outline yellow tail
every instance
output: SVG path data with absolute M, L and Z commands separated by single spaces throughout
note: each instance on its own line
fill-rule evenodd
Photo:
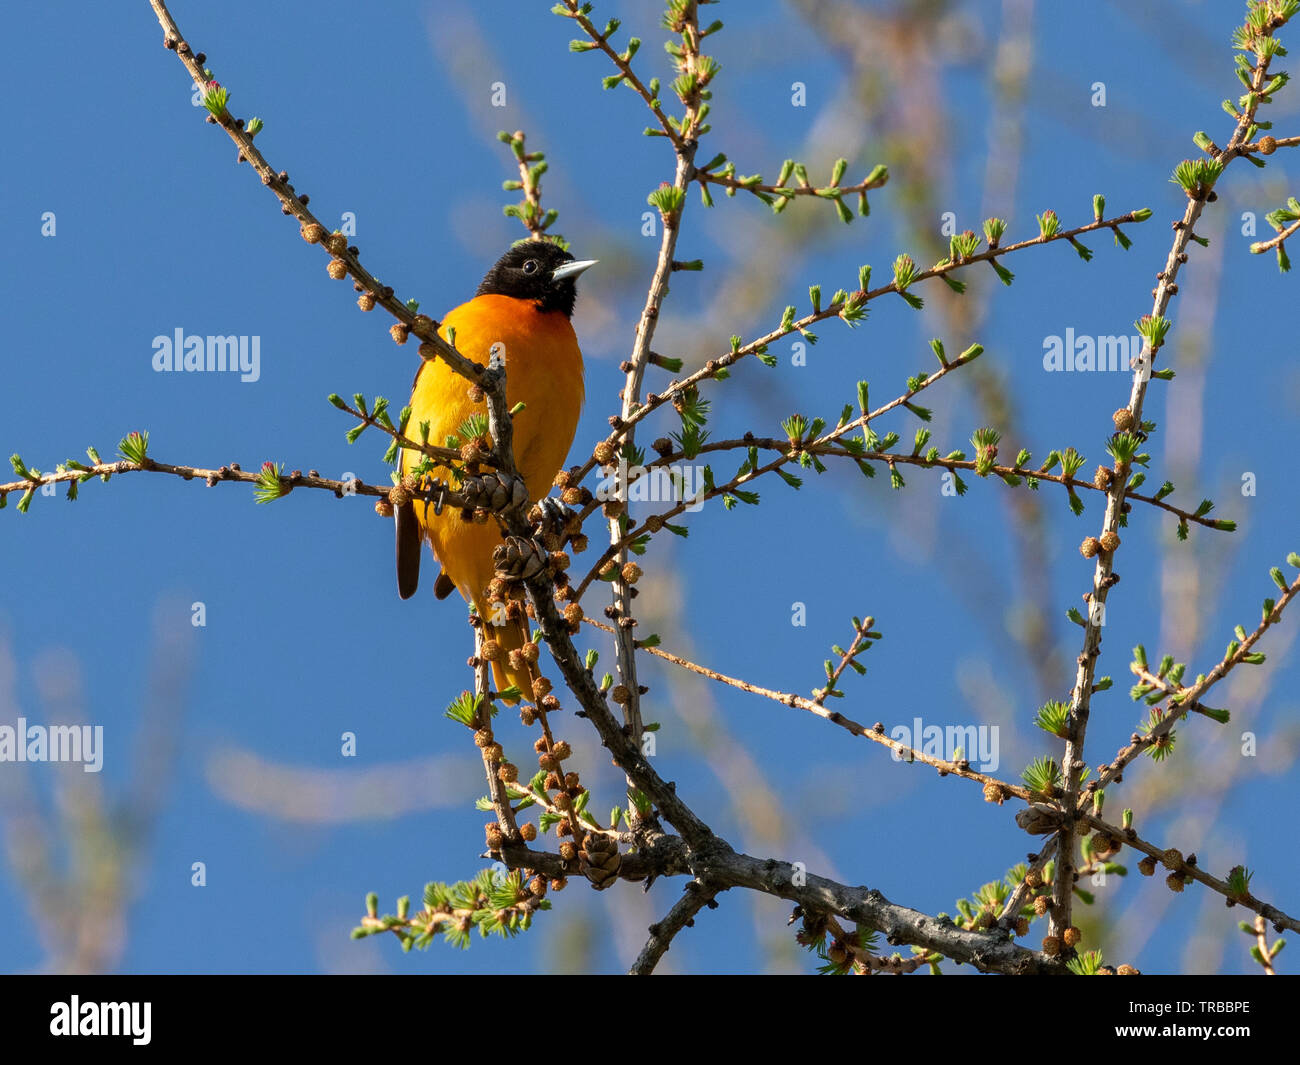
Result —
M 496 641 L 500 654 L 492 663 L 493 680 L 497 690 L 502 691 L 513 685 L 522 693 L 522 701 L 534 703 L 532 676 L 527 662 L 521 663 L 522 668 L 512 668 L 510 662 L 511 651 L 518 651 L 531 641 L 527 618 L 515 620 L 507 620 L 501 625 L 486 624 L 484 628 L 485 638 Z M 493 614 L 481 604 L 478 609 L 481 617 L 489 620 Z M 518 699 L 504 701 L 513 705 Z

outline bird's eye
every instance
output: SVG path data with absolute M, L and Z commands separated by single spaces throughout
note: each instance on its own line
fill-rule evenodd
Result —
M 530 259 L 525 261 L 522 267 L 523 271 L 527 274 L 531 274 L 536 273 L 539 268 L 539 264 L 535 259 Z

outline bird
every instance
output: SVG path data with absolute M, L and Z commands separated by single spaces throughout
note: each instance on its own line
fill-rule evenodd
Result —
M 531 501 L 546 498 L 574 440 L 584 397 L 584 361 L 571 320 L 576 300 L 576 279 L 597 260 L 579 260 L 554 241 L 526 240 L 515 243 L 487 272 L 472 299 L 446 314 L 438 333 L 468 359 L 487 366 L 494 352 L 503 352 L 508 406 L 525 405 L 513 416 L 513 454 Z M 489 602 L 488 586 L 494 576 L 493 550 L 504 541 L 498 522 L 476 523 L 454 507 L 439 508 L 422 499 L 412 499 L 395 508 L 398 595 L 405 601 L 417 592 L 422 545 L 427 540 L 441 569 L 433 590 L 439 600 L 458 590 L 483 620 L 485 640 L 496 639 L 500 652 L 492 657 L 493 678 L 498 692 L 517 686 L 525 700 L 532 700 L 532 684 L 526 663 L 511 665 L 510 654 L 530 639 L 527 615 L 508 616 L 502 605 Z M 486 415 L 486 401 L 470 398 L 470 383 L 438 358 L 423 361 L 413 380 L 408 427 L 429 423 L 428 441 L 440 445 L 474 414 Z M 423 453 L 405 448 L 399 460 L 399 477 L 422 462 Z M 449 482 L 450 469 L 437 465 L 423 475 L 421 486 L 427 488 L 434 478 Z

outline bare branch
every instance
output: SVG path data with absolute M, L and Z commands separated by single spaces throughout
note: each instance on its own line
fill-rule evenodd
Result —
M 1035 795 L 1023 785 L 1005 783 L 992 776 L 972 770 L 966 761 L 950 761 L 938 758 L 894 739 L 886 734 L 882 725 L 865 726 L 837 711 L 827 709 L 822 701 L 767 688 L 726 675 L 656 647 L 638 644 L 638 649 L 670 662 L 686 670 L 749 693 L 761 696 L 789 707 L 808 711 L 858 737 L 867 739 L 889 748 L 907 762 L 919 762 L 936 768 L 942 776 L 952 775 L 979 782 L 998 791 L 998 801 L 1013 796 L 1029 801 L 1034 801 Z M 605 631 L 612 631 L 609 626 L 590 618 L 584 618 L 586 623 Z
M 704 881 L 693 879 L 684 886 L 683 894 L 673 906 L 664 919 L 649 928 L 649 939 L 629 971 L 629 975 L 649 975 L 669 948 L 674 937 L 685 927 L 693 926 L 696 914 L 706 907 L 715 907 L 716 890 L 710 889 Z

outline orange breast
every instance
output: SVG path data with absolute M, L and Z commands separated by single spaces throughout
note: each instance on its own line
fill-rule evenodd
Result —
M 513 417 L 515 460 L 533 501 L 546 495 L 566 458 L 576 431 L 584 393 L 582 357 L 572 325 L 562 312 L 539 312 L 534 303 L 499 295 L 482 295 L 448 313 L 439 331 L 446 339 L 454 329 L 456 349 L 473 361 L 486 365 L 493 345 L 504 344 L 508 399 L 512 407 L 522 401 L 526 408 Z M 483 526 L 463 521 L 458 511 L 445 510 L 438 516 L 418 502 L 415 511 L 443 570 L 465 598 L 483 609 L 482 592 L 493 575 L 492 550 L 502 540 L 495 520 Z M 467 382 L 436 358 L 421 365 L 411 397 L 412 412 L 407 435 L 418 438 L 420 422 L 430 422 L 429 442 L 439 445 L 474 413 L 486 413 L 486 404 L 470 402 Z M 418 455 L 403 455 L 403 466 L 418 464 Z

